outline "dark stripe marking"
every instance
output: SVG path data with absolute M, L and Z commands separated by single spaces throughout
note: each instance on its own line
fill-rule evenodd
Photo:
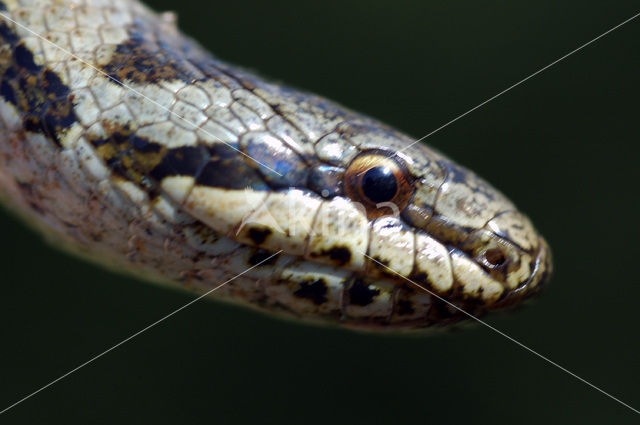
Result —
M 13 31 L 7 26 L 6 22 L 0 22 L 0 45 L 9 45 L 12 57 L 5 57 L 0 59 L 0 96 L 6 101 L 16 107 L 22 116 L 23 128 L 27 131 L 41 133 L 58 145 L 66 130 L 72 126 L 77 120 L 70 97 L 70 90 L 61 80 L 56 73 L 35 63 L 33 54 Z
M 158 181 L 170 176 L 198 176 L 210 157 L 209 153 L 205 147 L 201 145 L 195 146 L 186 146 L 172 149 L 167 151 L 162 160 L 150 173 L 151 177 Z
M 256 190 L 269 190 L 268 186 L 260 176 L 257 171 L 245 163 L 245 157 L 240 153 L 228 146 L 223 144 L 215 144 L 208 148 L 210 156 L 209 162 L 203 168 L 196 181 L 197 184 L 212 187 L 217 187 L 229 189 L 241 189 L 250 188 Z

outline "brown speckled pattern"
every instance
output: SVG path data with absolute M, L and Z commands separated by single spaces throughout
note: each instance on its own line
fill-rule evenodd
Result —
M 266 82 L 242 69 L 221 62 L 179 33 L 170 14 L 157 15 L 134 0 L 4 0 L 0 5 L 2 13 L 39 34 L 41 38 L 0 16 L 0 196 L 12 209 L 39 228 L 52 241 L 101 264 L 203 293 L 253 266 L 259 265 L 215 292 L 215 297 L 282 316 L 364 330 L 404 330 L 447 324 L 466 318 L 431 292 L 475 315 L 513 304 L 538 291 L 551 269 L 549 248 L 529 222 L 504 196 L 471 172 L 387 126 L 317 96 Z M 391 162 L 396 177 L 404 176 L 391 206 L 362 199 L 360 170 L 353 171 L 352 164 L 387 164 Z

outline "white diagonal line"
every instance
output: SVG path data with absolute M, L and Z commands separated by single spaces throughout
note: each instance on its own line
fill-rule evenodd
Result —
M 465 315 L 481 324 L 533 354 L 577 379 L 583 383 L 603 394 L 636 413 L 640 415 L 640 410 L 638 410 L 607 392 L 574 373 L 543 355 L 530 348 L 524 344 L 475 316 L 452 303 L 421 285 L 406 277 L 380 262 L 371 257 L 365 253 L 363 253 L 365 257 L 383 267 L 419 288 L 449 305 Z
M 596 37 L 540 69 L 514 84 L 467 111 L 427 134 L 399 150 L 396 154 L 405 150 L 436 133 L 469 114 L 485 105 L 544 71 L 570 56 L 588 46 L 603 37 L 638 17 L 640 13 L 636 14 Z
M 14 20 L 5 14 L 0 12 L 0 16 L 32 34 L 43 41 L 51 45 L 87 66 L 111 80 L 121 85 L 132 92 L 162 109 L 186 123 L 208 135 L 216 139 L 225 145 L 269 170 L 282 177 L 282 174 L 238 149 L 201 127 L 188 120 L 174 111 L 163 105 L 132 87 L 117 79 L 109 75 L 105 72 L 71 52 L 39 34 L 28 27 Z
M 51 386 L 82 368 L 93 362 L 122 345 L 169 318 L 217 290 L 223 286 L 248 272 L 266 262 L 277 255 L 282 252 L 282 249 L 267 258 L 215 287 L 175 310 L 159 319 L 97 355 L 88 360 L 38 389 L 0 411 L 0 415 L 4 413 Z

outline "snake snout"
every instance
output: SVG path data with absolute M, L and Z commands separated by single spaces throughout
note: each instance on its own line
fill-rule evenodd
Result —
M 438 291 L 454 302 L 478 304 L 491 309 L 513 303 L 536 292 L 548 278 L 551 267 L 549 247 L 530 222 L 507 198 L 485 181 L 463 167 L 448 161 L 432 161 L 431 172 L 423 179 L 416 181 L 414 197 L 401 215 L 404 222 L 415 228 L 418 239 L 426 237 L 431 238 L 446 249 L 450 260 L 452 280 L 446 292 Z M 428 276 L 428 256 L 424 256 L 425 265 L 421 264 L 420 256 L 416 258 L 416 270 L 424 268 Z M 430 279 L 424 280 L 433 282 L 433 272 Z M 432 285 L 433 290 L 438 290 L 437 285 Z
M 520 283 L 514 288 L 507 291 L 503 296 L 500 301 L 493 306 L 495 309 L 513 305 L 539 292 L 548 282 L 552 273 L 552 254 L 549 246 L 542 236 L 538 235 L 538 241 L 536 251 L 530 264 L 530 273 L 527 279 Z
M 533 227 L 528 218 L 515 210 L 499 213 L 482 228 L 471 232 L 459 247 L 482 268 L 484 272 L 504 287 L 504 291 L 495 307 L 514 303 L 537 292 L 549 277 L 551 269 L 551 258 L 550 249 L 547 243 Z

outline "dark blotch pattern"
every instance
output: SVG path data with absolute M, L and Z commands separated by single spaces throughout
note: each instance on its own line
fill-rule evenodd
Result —
M 413 314 L 415 311 L 412 306 L 411 302 L 407 300 L 401 300 L 397 301 L 397 307 L 396 313 L 400 316 Z
M 69 94 L 69 88 L 63 84 L 58 75 L 51 70 L 45 69 L 43 73 L 42 81 L 43 87 L 47 93 L 54 97 L 58 99 L 65 99 Z
M 382 272 L 386 272 L 388 274 L 392 275 L 396 275 L 393 271 L 389 269 L 389 260 L 384 259 L 379 256 L 375 256 L 371 259 L 373 259 L 372 264 L 374 266 Z
M 355 279 L 348 292 L 349 294 L 349 299 L 350 303 L 355 305 L 362 306 L 366 306 L 372 303 L 374 298 L 381 292 L 377 289 L 370 289 L 361 279 Z
M 351 253 L 349 249 L 345 247 L 332 247 L 327 253 L 330 259 L 335 261 L 340 264 L 343 265 L 349 262 L 351 258 Z
M 457 310 L 449 308 L 449 304 L 439 299 L 433 299 L 431 307 L 429 311 L 428 317 L 429 321 L 442 324 L 451 323 L 461 320 L 465 316 Z M 463 305 L 461 308 L 468 312 L 475 313 L 472 309 L 467 306 Z
M 315 305 L 321 305 L 327 301 L 326 293 L 327 295 L 327 288 L 326 284 L 321 278 L 310 283 L 304 282 L 300 283 L 300 288 L 294 292 L 295 296 L 311 300 Z
M 50 101 L 40 119 L 40 125 L 44 133 L 58 144 L 60 144 L 60 137 L 63 130 L 68 128 L 76 122 L 76 118 L 72 103 L 64 99 Z
M 337 265 L 344 265 L 348 263 L 351 258 L 351 254 L 350 250 L 346 247 L 339 246 L 335 246 L 328 250 L 324 250 L 319 253 L 311 253 L 310 256 L 315 258 L 322 257 L 327 257 L 331 260 Z
M 180 80 L 191 82 L 202 77 L 201 73 L 187 61 L 185 55 L 190 50 L 179 44 L 180 39 L 174 38 L 166 28 L 160 28 L 147 20 L 137 19 L 129 30 L 129 39 L 117 47 L 109 62 L 102 67 L 103 71 L 118 85 L 122 82 L 139 84 L 150 83 L 158 83 L 162 81 Z
M 424 272 L 419 272 L 415 273 L 412 273 L 409 277 L 410 280 L 419 284 L 424 285 L 432 286 L 430 282 L 428 274 Z
M 0 23 L 0 37 L 2 38 L 2 42 L 13 46 L 17 44 L 19 40 L 18 36 L 7 26 L 6 22 L 2 21 Z
M 248 234 L 250 239 L 257 245 L 262 244 L 272 233 L 271 229 L 267 228 L 256 228 L 254 227 L 249 229 Z
M 15 92 L 12 86 L 8 81 L 4 80 L 0 84 L 0 96 L 2 96 L 5 100 L 14 105 L 18 104 L 17 103 L 17 100 Z
M 126 126 L 115 128 L 110 128 L 110 136 L 106 138 L 88 140 L 95 148 L 97 153 L 116 174 L 139 185 L 148 191 L 153 189 L 153 186 L 146 176 L 163 160 L 167 149 L 158 144 L 153 143 L 147 140 L 140 139 Z M 146 147 L 142 150 L 136 149 L 136 145 Z
M 38 73 L 41 69 L 41 67 L 35 64 L 34 60 L 33 55 L 26 47 L 23 43 L 18 43 L 14 48 L 13 53 L 15 61 L 17 66 L 21 68 L 25 68 L 28 72 L 33 73 Z
M 147 83 L 158 84 L 164 81 L 181 80 L 191 84 L 197 81 L 206 81 L 211 79 L 230 78 L 240 81 L 249 90 L 252 86 L 251 81 L 256 78 L 235 69 L 229 69 L 227 65 L 214 59 L 209 53 L 202 50 L 198 45 L 188 38 L 174 35 L 174 30 L 144 15 L 138 15 L 128 30 L 129 37 L 127 41 L 119 45 L 107 64 L 101 65 L 102 69 L 112 80 L 114 84 L 131 83 L 143 84 Z
M 151 142 L 145 138 L 143 138 L 133 135 L 130 139 L 132 148 L 138 152 L 145 153 L 152 153 L 159 152 L 163 147 L 159 144 Z
M 27 131 L 41 133 L 58 145 L 65 131 L 77 121 L 70 96 L 70 91 L 57 74 L 35 63 L 33 54 L 3 20 L 0 24 L 0 44 L 10 47 L 4 54 L 9 53 L 11 57 L 0 57 L 0 95 L 3 99 L 16 107 L 23 117 L 23 128 Z

